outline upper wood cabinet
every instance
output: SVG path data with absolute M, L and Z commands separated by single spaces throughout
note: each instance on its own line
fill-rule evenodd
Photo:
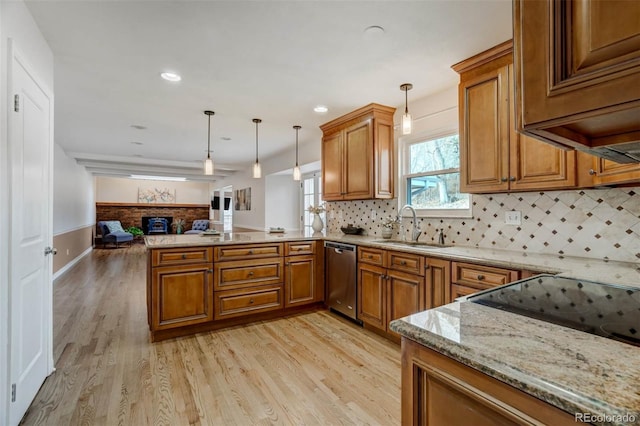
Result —
M 394 108 L 376 104 L 371 104 L 338 118 L 319 127 L 323 130 L 322 151 L 323 199 L 327 201 L 367 199 L 389 199 L 394 197 L 394 151 L 393 120 Z
M 577 183 L 576 174 L 576 152 L 563 150 L 515 132 L 513 93 L 514 89 L 512 41 L 508 41 L 453 66 L 460 75 L 459 93 L 461 188 L 463 192 L 476 193 L 541 190 L 576 187 Z
M 633 183 L 640 182 L 640 164 L 623 164 L 601 158 L 594 158 L 594 166 L 591 172 L 593 175 L 593 182 L 595 186 Z
M 640 2 L 623 0 L 526 1 L 516 0 L 514 4 L 515 69 L 518 121 L 518 128 L 539 138 L 591 152 L 595 149 L 602 155 L 615 160 L 616 153 L 601 147 L 626 143 L 629 150 L 634 142 L 640 142 L 640 44 Z

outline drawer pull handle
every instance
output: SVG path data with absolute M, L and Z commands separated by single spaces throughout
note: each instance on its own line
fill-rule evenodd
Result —
M 481 281 L 485 279 L 485 276 L 483 275 L 478 275 L 477 278 L 480 282 Z
M 253 250 L 248 250 L 248 254 L 250 255 L 253 254 Z
M 182 259 L 186 259 L 187 257 L 187 255 L 186 254 L 182 254 Z
M 255 303 L 254 302 L 254 299 L 250 299 L 249 302 L 251 304 Z
M 254 274 L 253 270 L 252 272 L 251 270 L 248 274 L 249 276 L 253 276 Z
M 404 261 L 401 261 L 400 263 L 402 266 L 406 266 L 407 262 L 406 264 L 406 261 L 402 260 Z

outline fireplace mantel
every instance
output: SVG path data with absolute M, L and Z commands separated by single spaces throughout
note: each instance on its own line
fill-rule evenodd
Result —
M 165 203 L 131 203 L 109 202 L 96 202 L 96 207 L 126 207 L 149 208 L 209 208 L 209 204 L 187 204 Z

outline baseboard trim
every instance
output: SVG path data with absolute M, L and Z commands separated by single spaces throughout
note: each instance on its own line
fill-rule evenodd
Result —
M 69 270 L 85 256 L 89 254 L 94 249 L 91 245 L 89 248 L 88 248 L 82 253 L 71 261 L 69 262 L 63 267 L 53 274 L 52 279 L 52 281 L 54 281 Z

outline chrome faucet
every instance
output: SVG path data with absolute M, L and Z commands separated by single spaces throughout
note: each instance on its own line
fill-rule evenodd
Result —
M 422 231 L 418 230 L 416 212 L 412 206 L 407 204 L 400 209 L 399 214 L 401 218 L 404 209 L 408 209 L 412 212 L 413 224 L 412 234 L 411 241 L 417 242 L 420 235 L 421 235 Z M 404 228 L 404 224 L 405 223 L 401 222 L 401 228 L 402 240 L 406 242 L 406 237 Z

